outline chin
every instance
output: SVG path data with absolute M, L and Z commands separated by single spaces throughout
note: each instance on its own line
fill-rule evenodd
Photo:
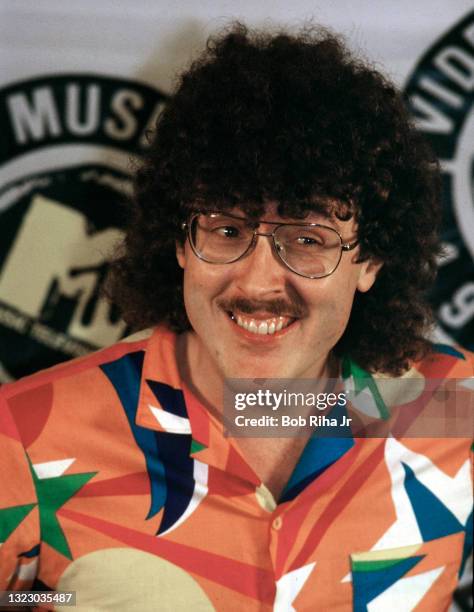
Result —
M 224 368 L 224 374 L 225 378 L 241 378 L 245 379 L 262 378 L 290 378 L 291 374 L 284 370 L 286 369 L 281 364 L 280 366 L 268 364 L 269 365 L 264 365 L 256 363 L 254 364 L 248 363 L 243 366 L 227 367 Z

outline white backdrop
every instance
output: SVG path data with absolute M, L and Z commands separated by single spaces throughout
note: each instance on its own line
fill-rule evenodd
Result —
M 59 71 L 92 71 L 118 75 L 132 75 L 166 90 L 170 87 L 174 75 L 189 59 L 190 54 L 201 48 L 207 36 L 235 18 L 256 26 L 281 25 L 297 26 L 310 19 L 345 35 L 353 49 L 361 51 L 385 69 L 400 86 L 418 57 L 451 25 L 474 8 L 470 0 L 397 0 L 361 0 L 357 1 L 337 0 L 322 2 L 299 0 L 291 2 L 262 0 L 258 3 L 252 0 L 179 0 L 173 3 L 162 0 L 39 0 L 0 0 L 0 72 L 4 82 Z

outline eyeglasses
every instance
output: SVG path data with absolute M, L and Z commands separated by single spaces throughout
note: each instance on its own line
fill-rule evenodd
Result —
M 237 261 L 252 251 L 256 244 L 258 236 L 271 237 L 275 251 L 280 259 L 290 270 L 299 275 L 311 279 L 322 278 L 330 275 L 336 270 L 344 251 L 349 251 L 355 248 L 359 242 L 344 243 L 340 234 L 333 228 L 315 223 L 295 223 L 261 222 L 227 213 L 217 212 L 195 212 L 187 222 L 182 224 L 182 229 L 186 231 L 191 246 L 197 257 L 211 264 L 229 264 Z M 262 233 L 257 231 L 260 223 L 276 226 L 271 233 Z

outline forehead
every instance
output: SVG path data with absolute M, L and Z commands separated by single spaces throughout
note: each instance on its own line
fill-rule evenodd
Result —
M 262 222 L 266 221 L 289 222 L 295 221 L 299 222 L 303 221 L 308 223 L 315 222 L 329 221 L 333 216 L 330 211 L 322 208 L 319 210 L 306 210 L 299 213 L 297 211 L 293 211 L 287 207 L 286 209 L 281 207 L 276 203 L 271 202 L 264 205 L 263 212 L 258 217 Z

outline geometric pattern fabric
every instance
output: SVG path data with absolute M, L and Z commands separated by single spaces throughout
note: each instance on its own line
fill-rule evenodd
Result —
M 358 439 L 310 438 L 280 500 L 275 500 L 248 463 L 234 440 L 223 435 L 223 425 L 181 383 L 175 359 L 175 335 L 162 327 L 146 335 L 2 387 L 0 396 L 0 589 L 24 589 L 41 583 L 45 589 L 77 590 L 78 609 L 118 609 L 123 604 L 143 610 L 175 605 L 183 609 L 267 611 L 312 610 L 434 610 L 447 608 L 460 570 L 472 547 L 472 512 L 471 441 L 462 438 L 440 439 L 400 437 Z M 439 347 L 429 359 L 413 365 L 412 373 L 422 394 L 427 378 L 468 380 L 474 373 L 471 353 Z M 383 421 L 390 417 L 391 407 L 376 379 L 346 358 L 343 369 L 347 385 L 373 397 L 371 412 Z

